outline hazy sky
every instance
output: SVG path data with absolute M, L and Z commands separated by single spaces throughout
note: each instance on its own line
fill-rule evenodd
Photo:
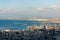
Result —
M 3 18 L 3 19 L 6 18 L 18 18 L 18 17 L 22 18 L 35 17 L 60 17 L 60 0 L 0 0 L 0 19 Z

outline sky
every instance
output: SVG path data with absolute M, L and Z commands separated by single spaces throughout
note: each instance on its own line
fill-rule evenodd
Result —
M 37 17 L 35 18 L 44 17 L 60 17 L 60 0 L 0 0 L 0 19 L 4 19 L 13 18 L 27 18 L 34 17 L 32 18 Z

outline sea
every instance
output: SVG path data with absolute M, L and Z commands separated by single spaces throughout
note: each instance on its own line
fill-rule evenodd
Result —
M 39 26 L 45 23 L 42 21 L 38 21 L 26 20 L 0 20 L 0 30 L 6 30 L 4 29 L 13 30 L 23 30 L 27 28 L 29 26 L 35 26 L 33 25 Z M 53 24 L 52 23 L 52 25 L 53 25 Z
M 41 21 L 37 21 L 25 20 L 0 20 L 0 30 L 6 30 L 4 29 L 15 30 L 22 30 L 27 28 L 27 26 L 32 26 L 37 25 L 38 26 L 42 24 L 42 22 Z

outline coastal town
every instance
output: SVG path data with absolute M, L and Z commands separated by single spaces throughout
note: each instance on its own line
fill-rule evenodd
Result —
M 18 18 L 7 18 L 10 20 L 26 20 L 37 21 L 47 21 L 51 22 L 60 23 L 60 18 L 20 18 L 16 17 Z
M 27 20 L 39 21 L 45 21 L 56 22 L 60 22 L 60 18 L 28 18 Z

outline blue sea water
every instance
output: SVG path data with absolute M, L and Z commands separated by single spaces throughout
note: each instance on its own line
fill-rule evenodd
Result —
M 42 24 L 43 23 L 39 21 L 35 21 L 23 20 L 0 20 L 0 30 L 6 30 L 4 29 L 15 30 L 22 30 L 27 28 L 27 26 L 29 26 L 38 25 L 38 26 Z
M 32 26 L 36 25 L 39 26 L 43 24 L 43 22 L 41 21 L 35 21 L 23 20 L 0 20 L 0 30 L 6 30 L 4 29 L 15 30 L 22 30 L 27 28 L 27 26 Z M 53 25 L 53 24 L 52 23 L 52 25 Z

